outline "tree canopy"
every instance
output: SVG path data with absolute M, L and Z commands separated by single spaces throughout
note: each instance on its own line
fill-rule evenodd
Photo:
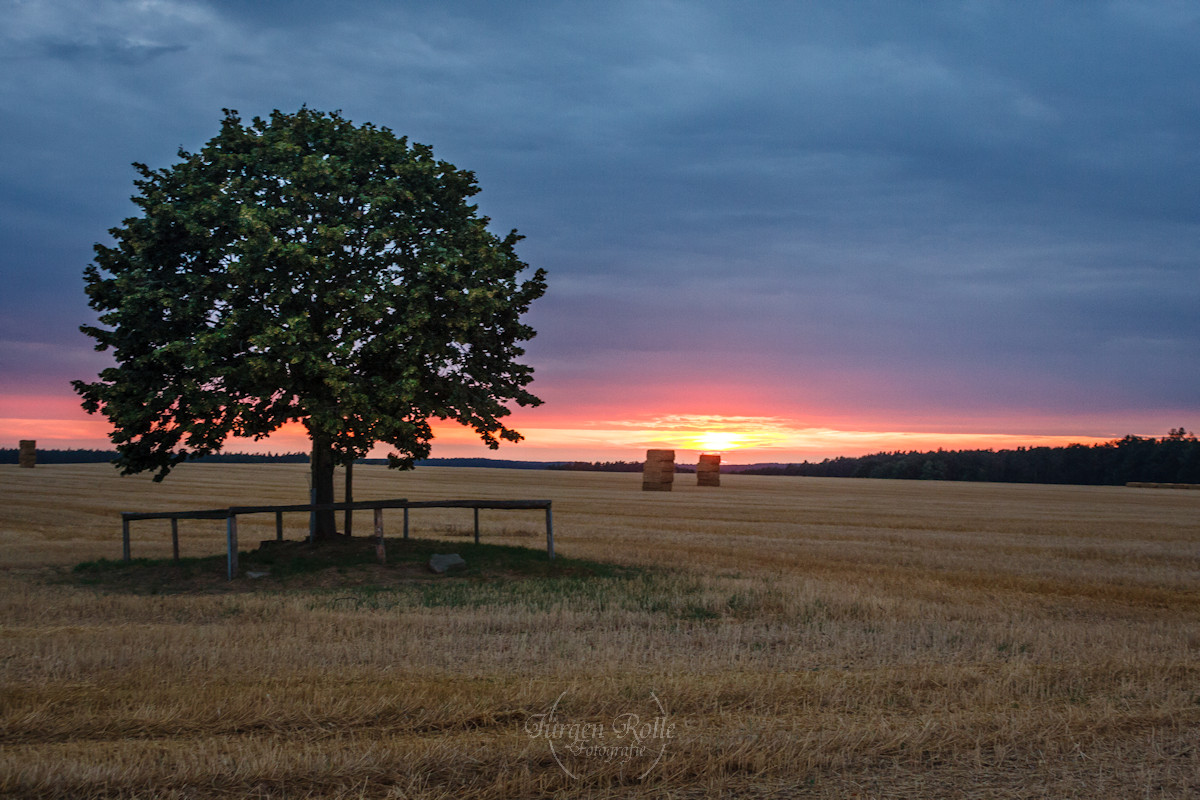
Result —
M 178 164 L 158 170 L 138 163 L 134 202 L 142 212 L 110 230 L 114 243 L 95 245 L 95 260 L 85 270 L 86 290 L 101 325 L 80 328 L 116 359 L 94 382 L 73 381 L 87 412 L 107 415 L 124 474 L 154 469 L 159 481 L 179 462 L 217 452 L 229 436 L 262 438 L 289 421 L 303 422 L 313 443 L 313 471 L 318 503 L 332 501 L 332 467 L 363 456 L 378 442 L 393 446 L 392 466 L 407 467 L 430 452 L 432 418 L 456 420 L 474 429 L 490 448 L 522 437 L 502 423 L 511 403 L 524 406 L 541 403 L 528 389 L 533 368 L 517 362 L 535 331 L 520 319 L 546 287 L 543 269 L 521 279 L 528 266 L 516 256 L 517 231 L 498 238 L 468 199 L 479 192 L 474 174 L 435 158 L 432 149 L 370 124 L 356 125 L 339 115 L 304 108 L 244 124 L 235 111 L 225 111 L 219 134 L 195 154 L 180 149 Z

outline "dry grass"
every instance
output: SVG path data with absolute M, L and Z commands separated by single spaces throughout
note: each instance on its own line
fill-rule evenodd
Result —
M 642 493 L 639 475 L 426 468 L 404 475 L 373 467 L 356 470 L 356 498 L 551 498 L 560 554 L 651 567 L 633 575 L 571 582 L 441 580 L 431 592 L 404 583 L 282 590 L 242 581 L 240 592 L 157 594 L 105 591 L 63 581 L 66 564 L 119 554 L 119 510 L 184 509 L 305 500 L 304 467 L 189 465 L 160 485 L 90 466 L 0 467 L 0 793 L 29 797 L 611 797 L 1192 797 L 1200 795 L 1200 494 L 1167 490 L 767 478 L 725 475 L 720 489 L 701 489 L 682 479 L 672 493 Z M 561 713 L 599 722 L 644 705 L 652 690 L 677 724 L 662 761 L 641 779 L 630 764 L 586 762 L 587 773 L 570 779 L 525 726 L 566 691 Z M 540 547 L 538 512 L 484 512 L 484 540 Z M 414 534 L 446 537 L 448 552 L 471 525 L 470 511 L 413 511 Z M 220 522 L 181 522 L 184 556 L 221 552 L 224 531 Z M 134 556 L 169 556 L 169 526 L 149 521 L 134 526 Z M 273 519 L 242 525 L 244 543 L 273 537 Z M 306 520 L 288 518 L 298 538 Z

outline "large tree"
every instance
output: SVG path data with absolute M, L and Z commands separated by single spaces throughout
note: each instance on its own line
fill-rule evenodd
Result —
M 304 423 L 312 443 L 312 483 L 317 503 L 333 502 L 334 467 L 365 455 L 377 442 L 392 445 L 391 466 L 405 468 L 430 453 L 431 418 L 456 420 L 474 429 L 490 448 L 522 437 L 502 423 L 511 402 L 524 406 L 542 402 L 527 390 L 533 370 L 517 361 L 534 332 L 520 318 L 546 288 L 542 269 L 522 280 L 527 265 L 515 255 L 516 231 L 497 238 L 467 199 L 479 192 L 474 174 L 435 159 L 431 149 L 369 124 L 355 125 L 338 114 L 304 109 L 244 125 L 236 112 L 226 110 L 219 134 L 195 154 L 180 149 L 178 164 L 159 170 L 138 163 L 134 202 L 142 212 L 111 231 L 115 243 L 95 245 L 96 259 L 85 269 L 86 290 L 101 325 L 80 328 L 116 359 L 94 382 L 73 381 L 87 412 L 107 415 L 123 474 L 155 469 L 158 481 L 180 462 L 219 451 L 229 436 L 262 438 L 291 420 Z M 334 535 L 334 514 L 318 515 L 318 538 Z

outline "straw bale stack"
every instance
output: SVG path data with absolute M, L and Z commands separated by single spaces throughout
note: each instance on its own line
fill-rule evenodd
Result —
M 643 470 L 643 491 L 671 491 L 674 477 L 674 450 L 664 449 L 649 449 L 647 454 Z
M 700 454 L 696 472 L 698 486 L 709 486 L 716 487 L 720 486 L 720 464 L 721 458 L 719 454 Z
M 18 460 L 19 467 L 26 468 L 34 468 L 36 464 L 36 440 L 20 440 Z

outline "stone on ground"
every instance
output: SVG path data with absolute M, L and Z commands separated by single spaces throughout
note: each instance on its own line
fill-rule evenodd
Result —
M 467 565 L 465 561 L 459 554 L 433 554 L 428 563 L 429 568 L 433 573 L 442 574 L 451 569 L 463 568 Z

